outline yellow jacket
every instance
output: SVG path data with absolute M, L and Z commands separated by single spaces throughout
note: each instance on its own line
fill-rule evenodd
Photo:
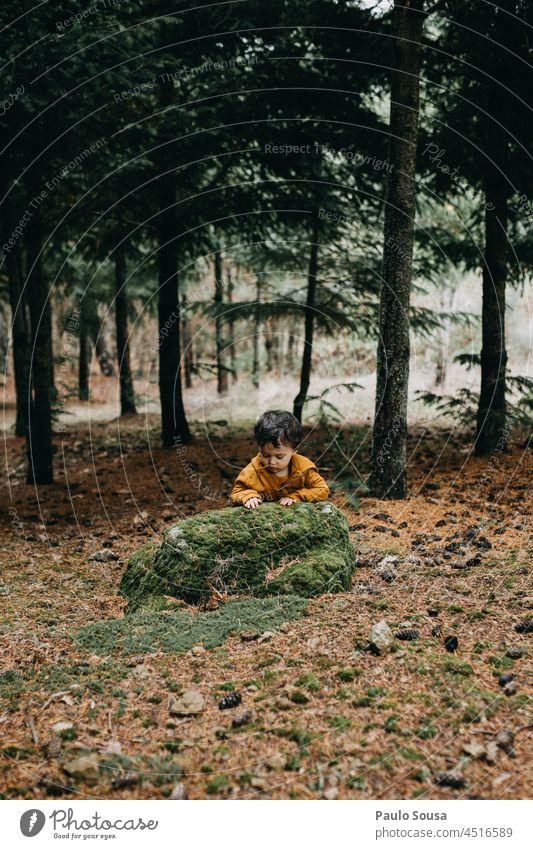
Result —
M 296 453 L 292 456 L 289 476 L 281 478 L 265 469 L 259 451 L 249 464 L 241 471 L 236 480 L 230 498 L 233 504 L 242 504 L 251 498 L 258 497 L 264 501 L 277 501 L 286 495 L 297 501 L 305 501 L 310 502 L 326 500 L 329 494 L 329 489 L 325 481 L 318 472 L 315 464 L 307 458 Z

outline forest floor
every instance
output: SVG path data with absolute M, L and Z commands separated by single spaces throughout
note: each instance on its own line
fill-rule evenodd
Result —
M 0 673 L 0 792 L 2 798 L 219 798 L 364 799 L 532 798 L 530 701 L 527 693 L 531 635 L 514 629 L 531 618 L 531 450 L 516 444 L 489 459 L 474 458 L 466 435 L 423 431 L 410 435 L 410 497 L 398 503 L 361 497 L 359 507 L 349 506 L 340 490 L 332 498 L 348 517 L 358 562 L 350 591 L 286 608 L 242 602 L 248 633 L 243 640 L 237 621 L 219 630 L 221 609 L 203 615 L 206 637 L 177 650 L 169 636 L 183 612 L 200 615 L 195 608 L 178 607 L 176 615 L 156 614 L 134 623 L 129 641 L 106 643 L 105 634 L 127 632 L 117 588 L 130 554 L 174 521 L 197 512 L 224 506 L 236 471 L 256 453 L 248 432 L 225 434 L 223 422 L 199 433 L 183 454 L 158 448 L 157 421 L 139 417 L 69 429 L 57 437 L 56 484 L 35 490 L 24 483 L 23 441 L 7 435 L 0 540 L 3 556 L 0 586 L 2 605 Z M 393 630 L 410 627 L 419 633 L 414 641 L 395 641 L 393 652 L 377 657 L 365 650 L 370 626 L 384 618 Z M 171 703 L 185 690 L 194 690 L 204 698 L 204 710 L 197 715 L 174 716 Z M 243 698 L 239 708 L 218 710 L 219 699 L 237 689 Z M 328 452 L 320 463 L 331 480 L 336 462 Z M 446 636 L 458 637 L 457 651 L 449 653 L 442 644 Z M 358 465 L 363 475 L 367 445 L 362 445 Z M 248 709 L 241 727 L 232 727 L 234 717 Z M 117 559 L 88 559 L 103 550 Z M 510 687 L 499 678 L 514 675 Z

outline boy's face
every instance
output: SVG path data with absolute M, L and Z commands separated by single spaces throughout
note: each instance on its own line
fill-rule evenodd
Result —
M 280 442 L 278 448 L 271 443 L 267 443 L 263 446 L 259 446 L 259 450 L 262 461 L 269 471 L 279 474 L 287 474 L 289 465 L 292 456 L 296 453 L 296 449 L 293 448 Z

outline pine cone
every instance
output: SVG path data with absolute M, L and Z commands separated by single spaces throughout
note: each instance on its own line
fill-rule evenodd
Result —
M 444 640 L 444 646 L 447 651 L 452 653 L 455 652 L 458 646 L 458 641 L 457 637 L 453 636 L 447 636 Z
M 241 703 L 242 699 L 241 694 L 235 691 L 235 692 L 230 693 L 221 700 L 218 705 L 219 710 L 223 710 L 230 709 L 236 707 Z
M 401 629 L 395 633 L 395 637 L 400 640 L 409 641 L 418 639 L 419 635 L 417 631 L 413 629 Z

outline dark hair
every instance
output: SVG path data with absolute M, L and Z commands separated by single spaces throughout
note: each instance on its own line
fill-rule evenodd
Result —
M 296 448 L 302 440 L 303 433 L 301 425 L 297 418 L 289 412 L 280 410 L 264 412 L 257 421 L 254 430 L 256 441 L 261 447 L 270 442 L 274 447 L 279 447 L 280 443 Z

